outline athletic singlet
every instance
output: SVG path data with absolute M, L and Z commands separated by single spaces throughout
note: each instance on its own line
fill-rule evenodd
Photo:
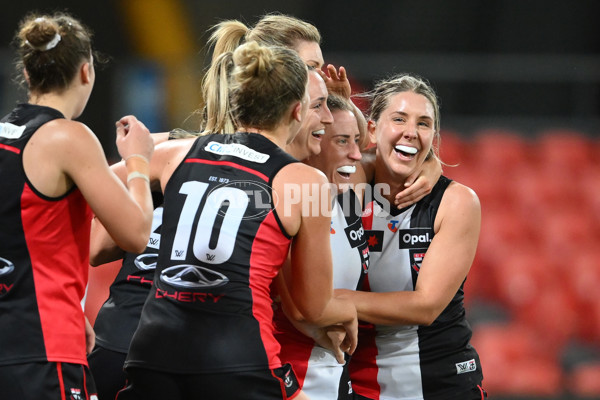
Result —
M 297 330 L 289 321 L 281 309 L 274 302 L 275 316 L 275 337 L 281 345 L 280 359 L 284 362 L 292 363 L 302 390 L 313 400 L 328 400 L 337 399 L 339 390 L 347 394 L 350 389 L 348 382 L 340 382 L 344 366 L 339 364 L 330 350 L 318 346 L 314 341 Z M 369 265 L 369 253 L 360 216 L 362 212 L 360 204 L 353 190 L 349 190 L 337 196 L 333 203 L 330 242 L 332 252 L 334 287 L 355 290 L 360 287 Z
M 47 197 L 37 191 L 26 177 L 22 162 L 23 149 L 37 129 L 48 121 L 64 117 L 59 111 L 46 107 L 21 103 L 0 122 L 0 246 L 0 365 L 46 361 L 75 363 L 87 365 L 84 315 L 80 303 L 84 295 L 88 274 L 91 212 L 79 190 L 74 188 L 64 195 L 56 198 Z
M 273 203 L 281 200 L 273 197 L 271 181 L 282 167 L 297 161 L 262 135 L 249 133 L 207 135 L 198 138 L 165 187 L 161 245 L 152 289 L 144 306 L 138 328 L 131 343 L 126 365 L 176 373 L 205 373 L 260 370 L 280 367 L 279 346 L 273 335 L 273 317 L 269 287 L 287 256 L 291 239 L 285 232 L 273 208 Z
M 349 368 L 354 392 L 370 399 L 437 399 L 460 398 L 461 394 L 469 391 L 481 383 L 483 377 L 479 358 L 475 350 L 469 343 L 472 331 L 465 317 L 463 284 L 440 316 L 429 326 L 376 326 L 372 329 L 361 329 L 357 350 L 352 357 Z M 377 202 L 368 203 L 363 214 L 363 223 L 370 252 L 371 262 L 367 283 L 371 292 L 382 292 L 414 290 L 423 258 L 434 235 L 434 221 L 443 195 L 451 180 L 442 176 L 429 195 L 410 207 L 390 213 Z
M 160 229 L 163 209 L 162 205 L 154 209 L 151 234 L 146 248 L 142 254 L 125 253 L 121 267 L 109 290 L 109 296 L 99 311 L 93 328 L 96 334 L 96 344 L 109 350 L 123 353 L 127 353 L 131 339 L 137 327 L 142 309 L 151 287 L 154 276 L 160 242 Z M 162 194 L 157 194 L 161 197 L 158 201 L 154 199 L 154 204 L 162 204 Z M 154 192 L 153 197 L 158 196 Z

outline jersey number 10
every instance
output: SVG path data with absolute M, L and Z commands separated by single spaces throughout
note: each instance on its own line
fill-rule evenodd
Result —
M 249 203 L 247 193 L 239 188 L 231 187 L 218 187 L 206 194 L 209 184 L 197 181 L 187 181 L 181 187 L 179 193 L 186 195 L 186 199 L 182 208 L 174 239 L 171 256 L 171 260 L 185 260 L 191 238 L 193 222 L 198 212 L 202 199 L 206 195 L 206 200 L 201 210 L 193 243 L 192 249 L 195 257 L 202 262 L 213 264 L 220 264 L 226 262 L 232 255 L 236 241 L 236 237 L 242 220 Z M 218 215 L 222 217 L 222 222 L 218 232 L 213 232 Z M 217 235 L 216 244 L 211 245 L 211 239 L 212 235 Z

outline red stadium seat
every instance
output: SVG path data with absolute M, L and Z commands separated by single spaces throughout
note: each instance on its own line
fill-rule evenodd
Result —
M 509 176 L 514 168 L 519 167 L 530 162 L 531 158 L 530 152 L 532 148 L 530 143 L 522 133 L 517 131 L 502 129 L 483 129 L 474 133 L 474 137 L 472 149 L 474 164 L 486 171 L 493 171 L 497 174 L 505 177 Z
M 550 353 L 559 354 L 567 343 L 576 338 L 580 331 L 580 321 L 577 304 L 567 291 L 559 283 L 554 285 L 541 288 L 533 301 L 520 307 L 515 313 L 516 320 L 521 322 L 530 326 L 538 332 L 538 342 Z
M 551 165 L 556 168 L 560 168 L 573 174 L 577 174 L 581 170 L 597 163 L 592 140 L 580 132 L 566 129 L 553 129 L 543 131 L 539 133 L 536 143 L 538 159 L 539 165 Z
M 499 129 L 485 129 L 474 133 L 469 149 L 471 154 L 468 159 L 467 170 L 457 171 L 457 180 L 473 188 L 480 198 L 482 204 L 492 207 L 514 207 L 516 198 L 513 186 L 516 178 L 531 168 L 531 157 L 529 153 L 532 147 L 528 140 L 519 132 Z M 447 168 L 449 176 L 455 172 Z
M 584 209 L 597 226 L 600 226 L 600 166 L 590 166 L 578 174 L 576 179 L 568 185 L 568 190 L 576 189 L 581 195 L 582 199 L 579 205 L 580 209 Z M 598 149 L 598 154 L 600 154 L 600 146 Z
M 441 140 L 438 145 L 439 145 L 440 159 L 446 164 L 450 166 L 455 165 L 461 166 L 469 163 L 470 149 L 470 141 L 454 131 L 446 130 L 442 129 L 440 134 Z
M 600 299 L 595 299 L 595 301 L 582 304 L 578 307 L 579 329 L 578 337 L 582 342 L 597 345 L 600 343 Z M 595 292 L 596 294 L 597 287 Z
M 543 252 L 532 250 L 528 251 L 524 248 L 508 248 L 502 260 L 494 266 L 492 278 L 496 285 L 495 289 L 499 300 L 510 312 L 514 320 L 540 331 L 539 343 L 544 343 L 547 349 L 556 355 L 564 344 L 569 340 L 576 337 L 580 329 L 576 302 L 566 288 L 566 284 L 549 259 L 545 259 Z
M 520 265 L 523 258 L 528 260 L 536 258 L 538 247 L 537 238 L 533 233 L 532 228 L 527 219 L 523 218 L 508 207 L 496 209 L 489 208 L 482 204 L 482 217 L 481 228 L 476 257 L 481 270 L 473 273 L 485 273 L 485 288 L 490 300 L 506 301 L 506 287 L 501 277 L 510 278 L 510 282 L 514 285 L 512 266 Z M 507 267 L 511 271 L 507 276 Z M 514 263 L 510 262 L 514 259 L 518 260 Z M 535 264 L 539 266 L 539 258 Z
M 538 340 L 539 334 L 529 327 L 519 324 L 511 323 L 509 324 L 496 324 L 478 325 L 474 330 L 473 338 L 471 342 L 480 355 L 484 377 L 483 385 L 492 398 L 503 395 L 546 396 L 557 395 L 562 389 L 563 373 L 554 356 L 548 354 Z
M 597 399 L 600 398 L 600 362 L 588 363 L 580 365 L 569 374 L 567 387 L 572 394 L 581 398 Z
M 524 248 L 504 247 L 504 253 L 498 262 L 495 264 L 493 274 L 497 289 L 503 304 L 515 313 L 535 302 L 537 298 L 541 295 L 543 288 L 554 284 L 554 277 L 547 273 L 547 269 L 543 262 L 541 262 L 537 251 L 530 251 Z
M 536 221 L 539 236 L 546 256 L 551 256 L 554 262 L 568 263 L 572 256 L 586 249 L 592 249 L 596 247 L 599 236 L 599 228 L 585 211 L 574 208 L 570 208 L 563 210 L 557 210 Z

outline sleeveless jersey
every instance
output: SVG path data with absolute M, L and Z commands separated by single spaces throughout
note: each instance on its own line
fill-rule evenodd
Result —
M 84 315 L 80 303 L 84 295 L 89 265 L 89 245 L 91 212 L 79 190 L 74 188 L 61 197 L 50 198 L 38 192 L 25 176 L 22 160 L 23 149 L 37 129 L 48 121 L 64 117 L 59 111 L 46 107 L 27 104 L 21 104 L 0 121 L 0 327 L 0 365 L 7 365 L 30 362 L 67 362 L 87 365 Z
M 283 362 L 292 363 L 302 390 L 313 400 L 330 400 L 338 398 L 338 393 L 348 395 L 350 389 L 349 383 L 340 381 L 345 366 L 338 364 L 333 353 L 329 350 L 317 345 L 314 341 L 297 330 L 289 321 L 281 309 L 275 302 L 275 337 L 282 346 L 280 356 Z M 362 212 L 361 206 L 353 190 L 349 190 L 337 196 L 333 201 L 330 242 L 332 252 L 334 287 L 355 290 L 360 287 L 363 279 L 367 272 L 369 263 L 369 253 L 360 216 Z
M 370 399 L 436 399 L 462 398 L 461 394 L 468 392 L 482 382 L 481 365 L 476 351 L 469 343 L 472 333 L 470 326 L 466 320 L 463 302 L 463 284 L 440 316 L 429 326 L 377 326 L 361 330 L 357 349 L 350 362 L 351 381 L 354 392 Z M 410 207 L 400 210 L 387 211 L 377 202 L 368 203 L 363 214 L 363 222 L 370 251 L 371 261 L 367 283 L 371 292 L 409 291 L 414 290 L 423 258 L 434 235 L 434 221 L 443 195 L 451 180 L 442 176 L 429 195 Z
M 109 290 L 109 297 L 99 310 L 94 326 L 94 330 L 96 334 L 96 344 L 106 349 L 127 354 L 131 340 L 138 325 L 141 312 L 146 299 L 151 288 L 157 261 L 160 242 L 160 227 L 162 223 L 163 206 L 161 205 L 154 210 L 151 234 L 145 251 L 140 254 L 126 252 L 123 258 L 122 265 Z M 161 198 L 153 201 L 162 205 L 162 195 L 158 194 Z M 154 192 L 153 197 L 158 196 Z
M 262 135 L 249 133 L 207 135 L 198 138 L 165 187 L 161 245 L 152 289 L 144 306 L 138 328 L 131 343 L 126 365 L 176 373 L 206 373 L 259 370 L 280 367 L 279 346 L 273 335 L 270 285 L 287 256 L 291 239 L 284 230 L 272 206 L 281 199 L 273 198 L 271 180 L 283 166 L 297 161 Z

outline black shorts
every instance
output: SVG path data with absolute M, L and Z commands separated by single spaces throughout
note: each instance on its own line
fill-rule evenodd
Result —
M 126 357 L 126 353 L 116 352 L 97 345 L 88 356 L 89 367 L 94 378 L 100 400 L 114 400 L 118 392 L 126 386 L 126 375 L 124 369 L 124 364 Z
M 153 400 L 204 399 L 237 400 L 242 398 L 246 400 L 283 400 L 290 399 L 300 391 L 298 382 L 290 364 L 286 364 L 280 368 L 273 370 L 268 370 L 205 374 L 176 374 L 129 366 L 126 370 L 128 377 L 128 386 L 118 394 L 117 400 Z
M 84 365 L 58 362 L 38 362 L 13 365 L 0 366 L 0 398 L 5 399 L 34 400 L 47 399 L 98 400 L 95 384 L 88 367 Z
M 466 394 L 461 395 L 457 400 L 483 400 L 487 399 L 487 393 L 479 384 L 473 388 Z M 373 400 L 355 393 L 353 397 L 354 400 Z

